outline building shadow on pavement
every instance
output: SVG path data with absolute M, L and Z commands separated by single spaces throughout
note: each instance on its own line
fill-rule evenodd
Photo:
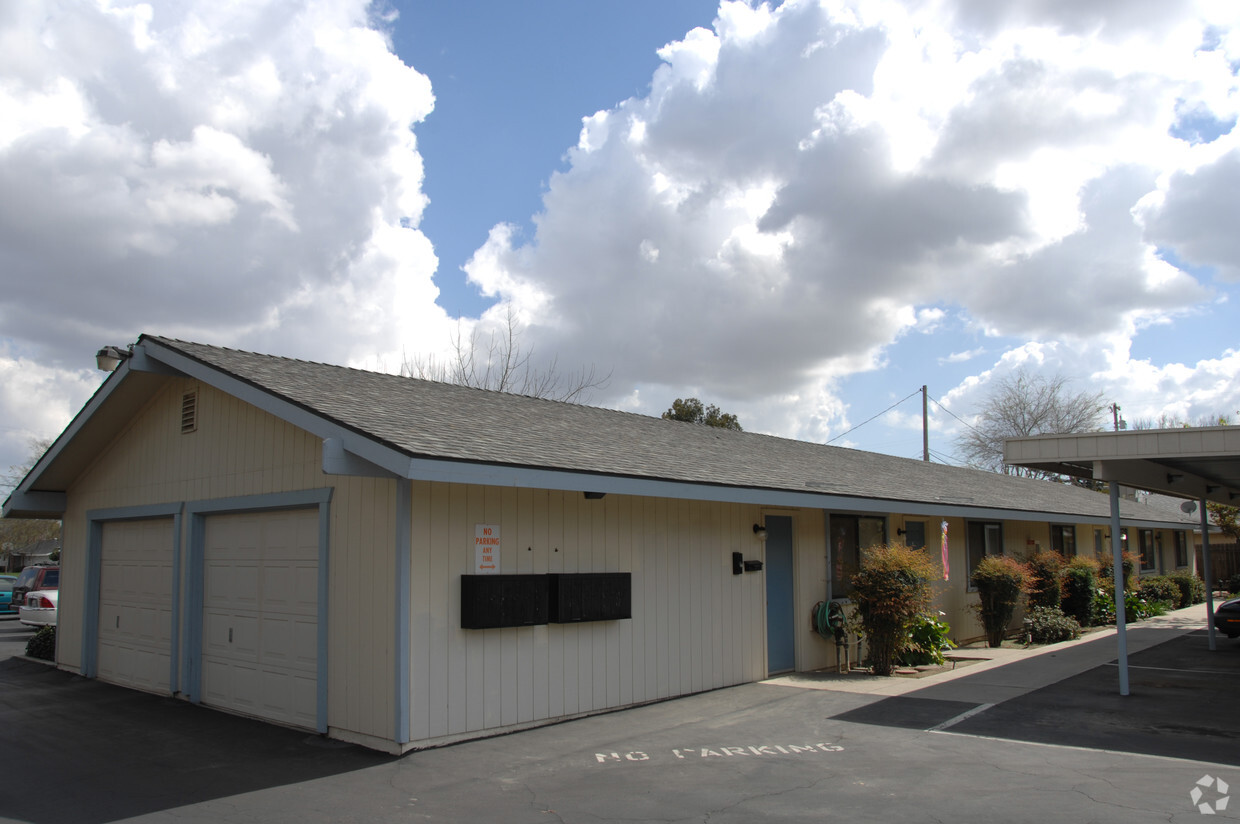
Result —
M 994 670 L 882 700 L 835 716 L 836 720 L 1048 744 L 1190 759 L 1240 767 L 1240 703 L 1235 699 L 1240 680 L 1240 642 L 1218 636 L 1215 651 L 1209 651 L 1206 630 L 1198 630 L 1172 638 L 1129 655 L 1129 696 L 1120 696 L 1116 654 L 1099 658 L 1105 662 L 1045 686 L 992 703 L 967 697 L 981 693 L 987 683 L 998 680 Z M 1033 658 L 1004 665 L 1002 677 L 1007 684 L 1019 684 L 1024 677 L 1037 684 L 1038 668 L 1049 665 L 1046 659 Z M 1114 645 L 1114 637 L 1090 643 Z
M 0 795 L 0 817 L 40 824 L 89 824 L 133 817 L 213 799 L 345 773 L 393 761 L 394 757 L 297 731 L 87 679 L 23 658 L 0 660 L 0 725 L 5 753 L 5 792 Z

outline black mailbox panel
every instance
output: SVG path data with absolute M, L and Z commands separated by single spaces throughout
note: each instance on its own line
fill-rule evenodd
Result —
M 550 575 L 550 623 L 569 623 L 612 620 L 631 618 L 631 573 L 562 573 Z
M 461 579 L 461 627 L 467 629 L 480 629 L 548 624 L 549 576 L 537 574 L 514 575 L 497 574 L 493 575 L 463 575 Z

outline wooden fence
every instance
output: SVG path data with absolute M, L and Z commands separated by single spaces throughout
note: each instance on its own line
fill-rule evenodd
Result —
M 1210 548 L 1210 575 L 1217 589 L 1227 590 L 1227 582 L 1233 575 L 1240 575 L 1240 544 L 1233 543 L 1217 544 L 1211 541 Z M 1196 567 L 1199 576 L 1204 578 L 1201 547 L 1196 548 Z M 1217 586 L 1220 581 L 1222 586 Z

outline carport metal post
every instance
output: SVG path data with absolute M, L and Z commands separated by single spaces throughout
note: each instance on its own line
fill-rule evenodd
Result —
M 1212 651 L 1216 650 L 1216 636 L 1214 623 L 1213 586 L 1211 579 L 1209 535 L 1209 528 L 1207 506 L 1207 502 L 1204 498 L 1199 501 L 1201 522 L 1202 542 L 1202 553 L 1203 565 L 1202 574 L 1205 582 L 1207 611 L 1208 649 Z
M 1115 593 L 1118 660 L 1120 696 L 1129 696 L 1129 686 L 1126 637 L 1125 588 L 1122 558 L 1122 547 L 1119 500 L 1119 484 L 1111 479 L 1109 486 L 1111 517 L 1111 535 L 1113 559 L 1113 580 Z

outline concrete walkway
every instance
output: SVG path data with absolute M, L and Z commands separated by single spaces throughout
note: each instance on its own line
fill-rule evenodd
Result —
M 1077 640 L 1041 646 L 991 648 L 980 645 L 953 650 L 948 656 L 956 662 L 954 667 L 918 677 L 875 676 L 862 672 L 843 674 L 830 670 L 785 675 L 767 680 L 763 684 L 881 696 L 893 696 L 917 693 L 924 696 L 982 704 L 994 704 L 1050 685 L 1116 660 L 1118 652 L 1115 626 L 1092 631 Z M 1129 657 L 1146 649 L 1207 626 L 1207 609 L 1203 603 L 1130 625 L 1126 628 Z M 1035 666 L 1014 667 L 1009 665 L 1037 658 Z M 1228 640 L 1219 636 L 1220 643 Z

